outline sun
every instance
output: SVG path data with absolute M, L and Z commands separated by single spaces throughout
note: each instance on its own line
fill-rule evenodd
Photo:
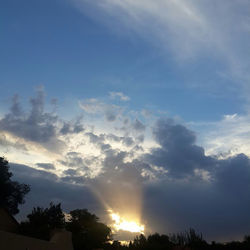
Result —
M 112 221 L 113 222 L 112 227 L 114 231 L 119 231 L 121 230 L 130 232 L 135 233 L 137 233 L 144 234 L 145 226 L 135 221 L 128 220 L 125 218 L 121 217 L 118 213 L 114 213 L 112 210 L 108 210 L 110 217 Z

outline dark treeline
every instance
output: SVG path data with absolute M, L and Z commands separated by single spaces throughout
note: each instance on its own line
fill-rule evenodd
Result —
M 19 224 L 19 234 L 44 240 L 49 240 L 52 234 L 55 229 L 65 229 L 72 232 L 72 239 L 74 250 L 90 250 L 94 249 L 117 250 L 176 250 L 180 249 L 187 250 L 208 250 L 212 249 L 217 250 L 250 250 L 250 236 L 245 236 L 242 241 L 236 241 L 225 243 L 219 243 L 215 242 L 209 243 L 204 240 L 202 234 L 197 233 L 193 228 L 181 233 L 166 235 L 156 233 L 148 236 L 140 235 L 135 237 L 133 241 L 126 245 L 122 245 L 119 241 L 113 240 L 111 230 L 108 226 L 101 222 L 97 216 L 91 213 L 86 209 L 77 209 L 70 211 L 67 221 L 61 208 L 61 204 L 56 204 L 50 203 L 49 208 L 34 207 L 30 214 L 27 215 L 27 219 Z M 31 188 L 27 185 L 11 180 L 12 174 L 9 170 L 8 162 L 4 158 L 0 157 L 0 207 L 3 207 L 9 211 L 9 213 L 14 215 L 19 212 L 18 205 L 24 203 L 24 198 Z
M 226 249 L 233 250 L 243 250 L 250 249 L 250 236 L 245 236 L 242 241 L 236 241 L 222 244 L 214 242 L 208 243 L 204 240 L 202 234 L 196 233 L 194 229 L 190 229 L 187 231 L 181 233 L 166 235 L 157 233 L 147 236 L 142 235 L 137 236 L 127 245 L 123 245 L 118 241 L 112 239 L 111 229 L 106 225 L 100 222 L 98 217 L 85 209 L 77 209 L 70 212 L 69 218 L 66 222 L 60 203 L 56 205 L 51 203 L 49 207 L 44 209 L 40 207 L 33 208 L 32 212 L 27 215 L 27 220 L 20 223 L 19 230 L 20 234 L 45 240 L 49 240 L 53 229 L 64 228 L 72 233 L 72 237 L 73 245 L 75 250 L 90 250 L 94 249 L 117 250 L 176 250 L 180 249 L 191 250 L 211 250 L 209 249 L 222 250 Z
M 225 243 L 215 243 L 217 242 L 207 243 L 202 237 L 202 235 L 196 233 L 194 229 L 189 229 L 191 230 L 176 234 L 168 235 L 161 235 L 157 233 L 150 235 L 147 238 L 143 235 L 137 236 L 134 241 L 130 242 L 128 246 L 122 246 L 117 242 L 113 242 L 114 248 L 112 245 L 106 249 L 111 249 L 116 250 L 123 249 L 140 250 L 138 249 L 147 250 L 206 250 L 243 250 L 250 249 L 250 236 L 245 236 L 243 241 L 237 241 Z

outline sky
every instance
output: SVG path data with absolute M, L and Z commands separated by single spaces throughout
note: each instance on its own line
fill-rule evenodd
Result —
M 95 213 L 105 222 L 109 223 L 108 210 L 112 210 L 144 224 L 147 232 L 171 233 L 183 231 L 191 227 L 202 233 L 206 239 L 223 241 L 239 239 L 250 232 L 250 144 L 250 64 L 249 60 L 250 46 L 250 3 L 246 0 L 188 0 L 42 0 L 10 0 L 1 2 L 0 15 L 0 70 L 0 152 L 9 162 L 15 179 L 31 185 L 31 192 L 27 195 L 25 204 L 21 206 L 21 217 L 35 206 L 48 206 L 50 201 L 61 202 L 66 213 L 75 208 L 86 208 Z

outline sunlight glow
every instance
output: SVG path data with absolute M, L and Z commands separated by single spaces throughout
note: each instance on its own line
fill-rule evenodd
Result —
M 135 221 L 128 220 L 124 218 L 121 217 L 118 213 L 114 213 L 112 210 L 108 210 L 110 216 L 113 222 L 112 228 L 113 227 L 115 231 L 123 230 L 124 231 L 128 231 L 133 233 L 137 233 L 144 234 L 144 229 L 145 229 L 144 225 L 142 225 Z

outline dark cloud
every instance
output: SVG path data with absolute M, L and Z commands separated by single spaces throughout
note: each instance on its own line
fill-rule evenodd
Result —
M 139 143 L 142 143 L 144 140 L 144 135 L 140 135 L 136 137 L 136 141 Z
M 69 152 L 64 156 L 63 160 L 58 160 L 58 162 L 66 167 L 68 167 L 68 169 L 64 170 L 63 173 L 65 175 L 63 180 L 68 181 L 71 183 L 75 183 L 79 184 L 83 183 L 83 179 L 81 178 L 89 178 L 91 175 L 93 171 L 90 166 L 96 161 L 96 157 L 83 157 L 80 153 L 76 152 Z
M 12 100 L 12 104 L 9 111 L 0 121 L 0 131 L 10 133 L 26 140 L 38 143 L 42 145 L 46 148 L 51 151 L 59 151 L 66 146 L 64 142 L 57 137 L 61 134 L 64 135 L 68 134 L 77 133 L 84 131 L 83 125 L 81 123 L 81 116 L 74 121 L 68 122 L 60 120 L 54 111 L 46 112 L 44 107 L 45 105 L 45 94 L 42 86 L 36 90 L 36 97 L 30 99 L 30 106 L 31 108 L 29 112 L 24 112 L 19 101 L 18 95 L 15 95 Z M 58 124 L 62 123 L 61 129 Z
M 159 120 L 154 129 L 154 136 L 160 147 L 151 150 L 151 153 L 144 156 L 144 160 L 148 161 L 149 163 L 168 170 L 168 173 L 164 175 L 158 175 L 158 181 L 146 184 L 144 190 L 144 209 L 145 217 L 149 219 L 148 223 L 153 229 L 157 230 L 157 228 L 163 232 L 172 232 L 181 231 L 186 229 L 192 227 L 202 232 L 207 239 L 222 240 L 238 239 L 250 231 L 250 164 L 249 159 L 246 155 L 242 154 L 226 159 L 220 160 L 216 158 L 206 156 L 203 149 L 195 144 L 195 134 L 182 125 L 175 124 L 172 120 Z M 196 177 L 195 169 L 206 172 L 210 178 L 206 179 Z
M 106 136 L 105 134 L 105 139 L 116 142 L 120 142 L 124 145 L 128 147 L 132 146 L 135 143 L 133 138 L 129 136 L 117 136 L 113 134 L 107 134 Z
M 127 152 L 113 149 L 109 149 L 104 152 L 105 156 L 105 158 L 103 162 L 103 167 L 107 170 L 113 169 L 114 168 L 118 166 L 122 167 L 124 164 L 124 159 L 128 154 Z
M 116 120 L 117 114 L 114 110 L 107 110 L 105 114 L 105 118 L 106 116 L 107 121 L 112 122 Z
M 64 135 L 70 133 L 71 129 L 71 128 L 70 124 L 65 122 L 63 125 L 63 126 L 60 131 L 60 133 Z
M 49 203 L 52 201 L 57 203 L 60 202 L 62 203 L 62 208 L 67 212 L 74 209 L 79 208 L 86 208 L 93 212 L 100 213 L 102 206 L 100 203 L 93 195 L 87 187 L 83 185 L 83 182 L 79 183 L 82 185 L 75 185 L 71 184 L 69 179 L 60 179 L 57 175 L 44 171 L 31 168 L 25 165 L 10 163 L 10 170 L 14 173 L 13 178 L 18 181 L 27 184 L 31 185 L 31 192 L 27 195 L 25 204 L 21 206 L 21 212 L 18 216 L 19 219 L 23 219 L 26 214 L 31 212 L 32 207 L 39 206 L 48 207 Z
M 82 157 L 80 153 L 76 152 L 68 152 L 66 155 L 64 160 L 59 160 L 60 163 L 65 166 L 72 167 L 76 167 L 78 168 L 84 165 L 84 162 Z
M 124 145 L 128 147 L 133 145 L 134 143 L 134 141 L 132 137 L 124 137 L 122 141 Z
M 77 176 L 67 175 L 69 176 L 62 177 L 61 180 L 68 183 L 73 184 L 79 184 L 81 185 L 85 183 L 86 179 L 82 176 Z
M 109 149 L 111 147 L 110 144 L 106 143 L 106 141 L 110 141 L 110 142 L 114 141 L 115 142 L 119 142 L 128 147 L 132 146 L 135 143 L 133 138 L 129 136 L 119 136 L 112 134 L 103 134 L 97 135 L 91 132 L 85 133 L 89 138 L 90 142 L 101 148 L 102 151 Z
M 73 134 L 73 133 L 77 134 L 84 131 L 84 127 L 83 126 L 80 122 L 79 119 L 78 121 L 72 122 L 63 122 L 63 125 L 61 129 L 60 128 L 60 132 L 62 135 Z
M 148 224 L 153 231 L 155 230 L 168 233 L 182 231 L 192 227 L 202 232 L 204 237 L 209 240 L 215 240 L 222 241 L 240 239 L 250 231 L 250 218 L 249 214 L 250 204 L 250 196 L 249 185 L 244 187 L 244 195 L 241 194 L 242 188 L 238 188 L 239 182 L 235 186 L 228 189 L 222 188 L 214 182 L 209 183 L 188 181 L 189 182 L 182 182 L 175 180 L 165 180 L 144 187 L 144 216 L 148 219 Z M 250 176 L 248 176 L 248 181 L 250 180 Z M 234 192 L 230 191 L 234 188 Z
M 150 154 L 145 155 L 145 160 L 156 166 L 163 167 L 169 171 L 169 175 L 177 178 L 182 178 L 188 175 L 193 175 L 195 169 L 211 169 L 212 166 L 214 166 L 216 161 L 211 157 L 206 156 L 203 148 L 198 146 L 194 144 L 196 139 L 194 133 L 182 125 L 176 124 L 171 120 L 159 120 L 154 128 L 153 132 L 156 142 L 159 142 L 160 147 L 152 149 Z
M 222 190 L 228 191 L 235 195 L 239 198 L 243 196 L 249 196 L 250 190 L 250 162 L 249 158 L 245 155 L 244 154 L 240 154 L 235 156 L 224 160 L 219 160 L 216 167 L 214 172 L 213 173 L 213 177 L 215 181 L 215 184 Z
M 83 175 L 80 170 L 85 170 L 80 167 L 76 169 L 74 169 L 70 168 L 64 171 L 63 170 L 63 174 L 65 174 L 65 176 L 61 178 L 62 181 L 73 184 L 78 184 L 82 185 L 82 184 L 86 183 L 86 177 L 84 176 Z M 85 172 L 87 171 L 86 169 Z
M 25 165 L 13 163 L 10 163 L 11 169 L 13 172 L 15 176 L 15 178 L 25 179 L 26 177 L 29 178 L 33 179 L 42 177 L 44 179 L 48 180 L 55 181 L 55 182 L 59 180 L 58 176 L 56 174 L 42 170 L 38 170 L 27 166 Z
M 12 105 L 9 113 L 4 116 L 0 121 L 0 130 L 8 132 L 13 134 L 24 139 L 39 143 L 51 150 L 55 150 L 60 148 L 64 146 L 64 143 L 56 138 L 56 123 L 58 118 L 55 114 L 46 112 L 44 110 L 44 98 L 45 94 L 42 88 L 37 90 L 37 96 L 30 99 L 31 110 L 27 113 L 25 113 L 21 110 L 21 106 L 19 101 L 18 96 L 14 96 L 12 101 Z
M 91 143 L 96 144 L 103 143 L 105 139 L 104 136 L 104 134 L 98 135 L 97 135 L 91 132 L 85 133 L 86 136 L 88 136 Z
M 37 90 L 37 98 L 31 98 L 30 101 L 31 107 L 31 111 L 27 114 L 22 113 L 20 109 L 20 104 L 17 96 L 14 96 L 12 106 L 10 111 L 0 122 L 0 129 L 10 132 L 18 136 L 32 141 L 41 142 L 47 142 L 50 138 L 54 137 L 56 132 L 54 124 L 57 119 L 57 117 L 52 114 L 44 112 L 44 94 L 43 90 Z
M 68 169 L 63 172 L 65 175 L 73 176 L 76 176 L 78 173 L 78 171 L 74 169 Z
M 53 164 L 49 163 L 37 163 L 36 165 L 40 168 L 46 169 L 49 170 L 55 170 L 55 166 Z
M 134 123 L 132 125 L 133 128 L 137 131 L 143 132 L 145 129 L 145 125 L 137 119 L 136 119 Z

